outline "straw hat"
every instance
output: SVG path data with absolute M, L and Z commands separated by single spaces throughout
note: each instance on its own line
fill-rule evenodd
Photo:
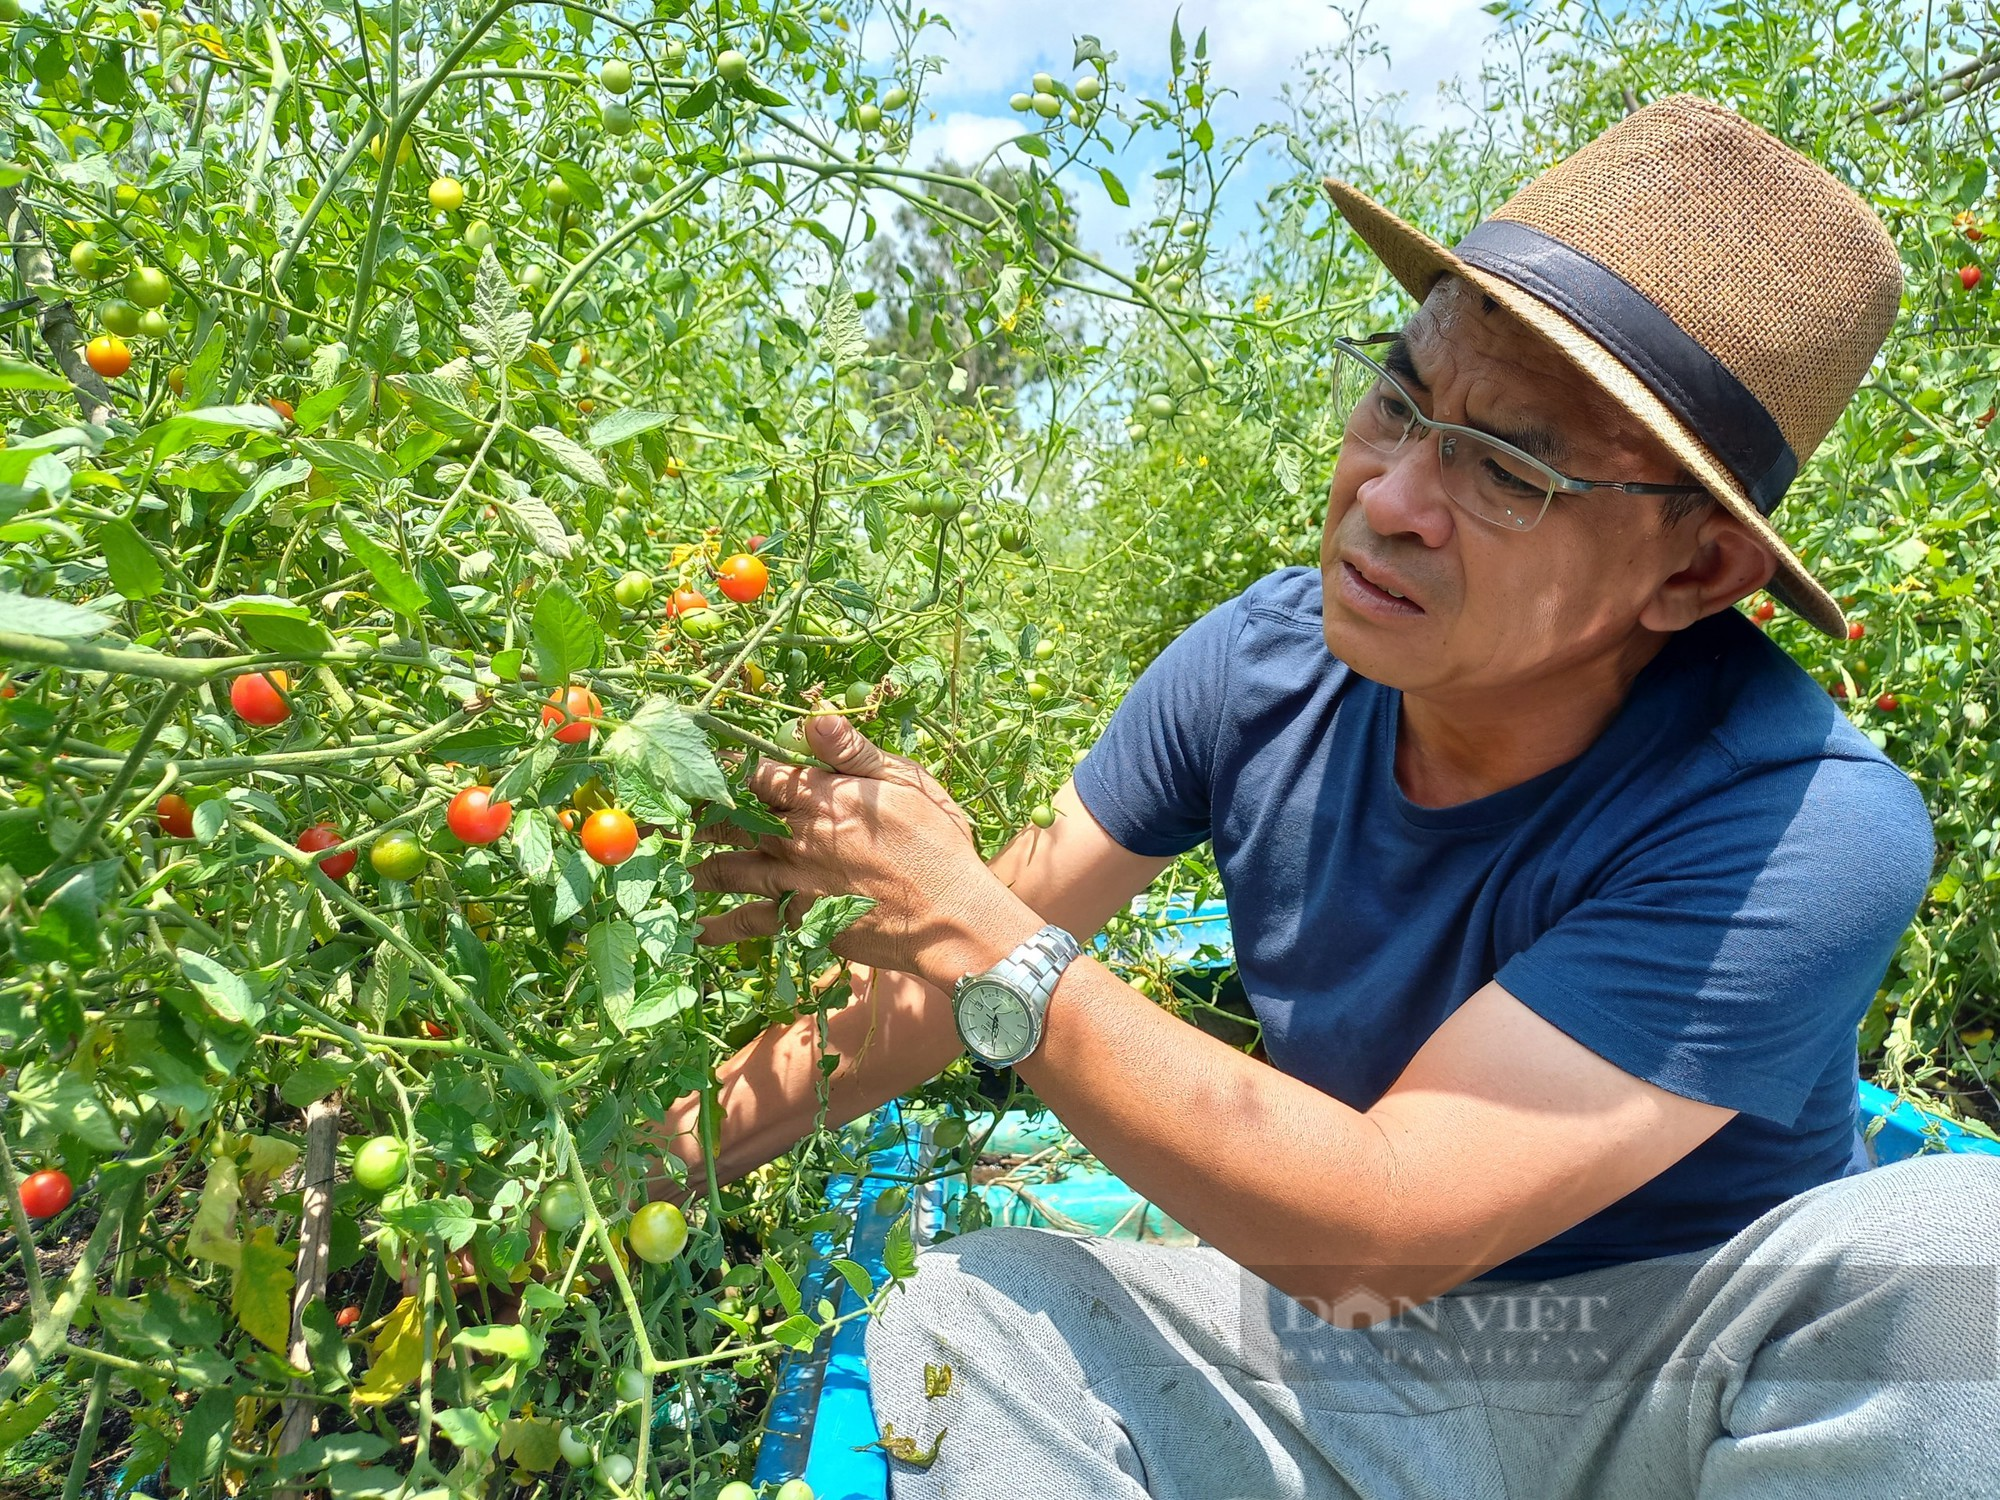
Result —
M 1447 272 L 1469 281 L 1550 342 L 1663 442 L 1701 484 L 1770 547 L 1779 560 L 1770 592 L 1827 634 L 1846 634 L 1842 612 L 1766 519 L 1850 400 L 1895 319 L 1903 281 L 1898 251 L 1871 208 L 1833 176 L 1744 118 L 1706 99 L 1678 94 L 1639 110 L 1534 179 L 1450 251 L 1345 183 L 1329 177 L 1324 185 L 1346 221 L 1419 302 Z

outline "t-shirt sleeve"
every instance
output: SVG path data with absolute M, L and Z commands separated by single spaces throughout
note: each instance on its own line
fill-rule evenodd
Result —
M 1678 1094 L 1791 1126 L 1832 1059 L 1845 1052 L 1926 889 L 1934 855 L 1930 823 L 1919 793 L 1903 775 L 1884 762 L 1830 759 L 1750 775 L 1676 817 L 1629 851 L 1596 891 L 1500 968 L 1496 982 L 1535 1012 L 1620 1068 Z
M 1147 667 L 1115 711 L 1104 733 L 1073 771 L 1074 788 L 1091 815 L 1118 844 L 1137 855 L 1164 857 L 1186 852 L 1210 838 L 1212 774 L 1226 693 L 1230 650 L 1241 614 L 1241 599 L 1232 599 L 1210 611 L 1183 632 Z

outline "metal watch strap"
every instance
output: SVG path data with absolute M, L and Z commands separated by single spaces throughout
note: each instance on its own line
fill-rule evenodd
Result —
M 991 977 L 1005 981 L 1025 995 L 1039 1015 L 1045 1011 L 1060 975 L 1082 951 L 1077 940 L 1065 930 L 1053 925 L 1046 925 L 1019 945 L 989 971 Z

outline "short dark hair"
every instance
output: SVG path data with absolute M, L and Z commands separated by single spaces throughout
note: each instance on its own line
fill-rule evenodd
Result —
M 1661 512 L 1663 530 L 1673 530 L 1690 518 L 1705 512 L 1716 503 L 1712 495 L 1698 487 L 1698 480 L 1683 466 L 1671 483 L 1690 487 L 1691 493 L 1670 495 L 1663 498 Z

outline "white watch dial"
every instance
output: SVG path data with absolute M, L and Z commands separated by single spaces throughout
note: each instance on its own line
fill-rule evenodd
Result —
M 1012 1058 L 1024 1052 L 1033 1038 L 1032 1018 L 1026 1001 L 1008 986 L 995 982 L 981 980 L 968 985 L 960 998 L 958 1012 L 961 1034 L 971 1048 L 985 1058 Z

